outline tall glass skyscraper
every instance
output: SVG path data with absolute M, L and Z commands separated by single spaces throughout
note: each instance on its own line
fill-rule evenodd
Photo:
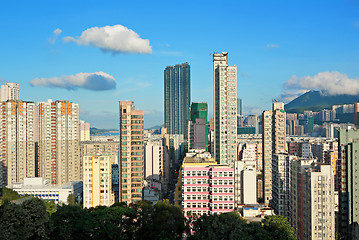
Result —
M 191 103 L 190 94 L 190 66 L 188 63 L 184 63 L 173 66 L 167 66 L 164 72 L 164 114 L 165 126 L 168 130 L 168 134 L 183 134 L 185 140 L 188 136 L 188 121 L 190 118 L 190 101 Z

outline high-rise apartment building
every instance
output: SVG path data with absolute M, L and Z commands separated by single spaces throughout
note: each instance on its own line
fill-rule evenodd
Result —
M 214 124 L 215 128 L 214 151 L 214 156 L 216 161 L 221 164 L 229 164 L 233 166 L 237 158 L 237 66 L 228 66 L 228 53 L 225 52 L 213 54 L 214 85 Z
M 114 202 L 114 194 L 112 190 L 112 179 L 111 175 L 112 169 L 112 165 L 109 156 L 84 156 L 83 163 L 83 204 L 84 208 L 89 208 L 99 206 L 111 206 Z
M 73 180 L 78 180 L 82 179 L 82 160 L 80 159 L 79 140 L 79 105 L 68 101 L 54 101 L 49 100 L 48 102 L 40 102 L 37 106 L 37 117 L 35 121 L 38 126 L 38 132 L 35 137 L 38 144 L 37 158 L 38 166 L 38 175 L 50 181 L 51 185 L 63 184 Z
M 346 128 L 348 129 L 340 129 L 339 140 L 338 172 L 339 188 L 339 218 L 340 220 L 339 225 L 340 237 L 343 239 L 351 239 L 349 240 L 359 239 L 359 129 Z
M 290 162 L 290 203 L 289 207 L 290 211 L 290 224 L 294 229 L 299 240 L 324 239 L 335 239 L 335 214 L 334 210 L 335 206 L 334 195 L 334 176 L 330 165 L 318 163 L 313 159 L 295 159 Z
M 119 118 L 120 154 L 120 201 L 130 203 L 142 200 L 142 190 L 144 186 L 144 115 L 143 110 L 136 110 L 133 101 L 119 101 Z
M 117 141 L 84 141 L 86 142 L 81 142 L 80 145 L 81 158 L 83 158 L 83 156 L 87 156 L 104 155 L 109 156 L 111 161 L 111 164 L 119 164 L 119 142 Z
M 14 100 L 20 100 L 20 93 L 19 84 L 17 83 L 6 83 L 3 85 L 1 85 L 0 96 L 1 101 Z
M 190 117 L 189 112 L 191 100 L 190 83 L 190 66 L 188 63 L 184 63 L 173 66 L 168 66 L 164 71 L 164 114 L 165 126 L 168 130 L 168 134 L 183 134 L 186 141 L 188 132 L 187 128 Z
M 273 101 L 272 111 L 264 111 L 262 114 L 262 140 L 263 176 L 263 185 L 264 203 L 269 204 L 272 198 L 272 155 L 279 153 L 286 153 L 286 114 L 284 110 L 284 103 Z
M 188 138 L 188 148 L 191 149 L 204 149 L 208 152 L 208 122 L 207 118 L 208 114 L 208 107 L 207 103 L 203 102 L 201 103 L 192 103 L 191 107 L 190 116 L 190 120 L 188 123 L 188 131 L 189 129 Z
M 1 148 L 0 161 L 2 171 L 0 175 L 0 186 L 5 186 L 13 183 L 22 181 L 26 177 L 35 177 L 35 143 L 34 134 L 36 126 L 34 119 L 35 113 L 35 103 L 11 100 L 0 103 L 0 140 L 1 138 L 0 144 Z
M 275 214 L 284 216 L 289 218 L 290 214 L 290 165 L 292 161 L 297 159 L 297 157 L 292 155 L 284 154 L 273 154 L 272 165 L 272 197 L 271 206 L 273 207 Z
M 80 120 L 79 127 L 79 133 L 80 141 L 90 141 L 90 123 Z
M 254 127 L 255 129 L 255 134 L 258 134 L 259 132 L 259 123 L 257 115 L 248 115 L 246 118 L 246 127 Z
M 335 218 L 334 183 L 334 177 L 332 169 L 330 165 L 317 164 L 312 166 L 312 168 L 308 169 L 305 174 L 303 190 L 303 202 L 302 206 L 304 207 L 303 224 L 304 229 L 303 230 L 304 235 L 303 239 L 312 240 L 318 240 L 323 239 L 332 240 L 336 239 L 335 234 Z

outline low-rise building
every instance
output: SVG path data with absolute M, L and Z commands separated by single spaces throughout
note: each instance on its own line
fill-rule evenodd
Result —
M 69 195 L 74 194 L 76 199 L 80 202 L 82 198 L 83 186 L 82 181 L 72 181 L 68 183 L 61 185 L 51 185 L 49 181 L 41 177 L 36 177 L 32 178 L 24 178 L 23 182 L 14 183 L 8 187 L 17 192 L 21 196 L 29 195 L 27 196 L 37 197 L 42 199 L 51 201 L 52 200 L 57 204 L 67 204 Z

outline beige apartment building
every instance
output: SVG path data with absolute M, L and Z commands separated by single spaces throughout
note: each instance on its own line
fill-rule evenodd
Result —
M 118 164 L 119 162 L 118 155 L 119 157 L 119 142 L 117 141 L 108 141 L 104 142 L 98 141 L 85 141 L 80 143 L 80 147 L 81 157 L 85 156 L 104 155 L 109 156 L 111 164 Z
M 263 187 L 264 203 L 269 204 L 272 199 L 272 154 L 286 153 L 286 114 L 284 110 L 284 103 L 274 101 L 272 107 L 272 111 L 264 111 L 262 114 L 262 140 L 263 178 Z
M 220 164 L 230 164 L 232 167 L 237 159 L 237 66 L 228 66 L 228 53 L 225 52 L 213 54 L 214 87 L 214 156 L 216 161 Z
M 114 202 L 114 193 L 112 192 L 111 161 L 109 156 L 105 156 L 84 156 L 83 161 L 83 208 L 89 208 L 99 206 L 111 206 Z
M 90 124 L 91 123 L 80 120 L 79 125 L 79 133 L 80 141 L 90 141 Z
M 0 111 L 0 124 L 1 128 L 0 135 L 0 152 L 1 150 L 0 159 L 1 169 L 2 171 L 0 175 L 0 186 L 5 186 L 21 181 L 26 177 L 35 177 L 35 149 L 34 134 L 36 125 L 34 121 L 35 109 L 35 104 L 32 102 L 28 102 L 13 100 L 8 100 L 8 101 L 0 103 L 1 108 Z
M 124 202 L 130 203 L 142 200 L 142 192 L 144 185 L 144 115 L 143 110 L 136 110 L 133 101 L 119 101 L 119 126 L 120 148 L 120 184 L 119 188 L 120 196 L 120 200 Z
M 81 178 L 82 165 L 80 157 L 79 144 L 79 105 L 68 101 L 54 101 L 48 100 L 48 102 L 40 102 L 37 106 L 38 116 L 36 120 L 36 123 L 39 127 L 38 133 L 36 137 L 38 142 L 38 166 L 39 176 L 49 180 L 52 185 L 63 184 L 73 180 L 80 180 Z

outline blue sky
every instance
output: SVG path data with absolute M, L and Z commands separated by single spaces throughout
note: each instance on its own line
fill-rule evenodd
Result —
M 271 107 L 271 100 L 275 98 L 287 101 L 302 92 L 311 89 L 325 90 L 331 94 L 347 93 L 359 95 L 359 1 L 351 0 L 325 1 L 301 1 L 100 1 L 0 1 L 0 82 L 19 82 L 22 100 L 43 101 L 49 99 L 69 100 L 80 105 L 80 118 L 90 122 L 92 126 L 100 128 L 118 128 L 118 100 L 133 100 L 137 109 L 145 110 L 145 126 L 149 127 L 163 123 L 163 71 L 166 66 L 187 62 L 191 65 L 192 102 L 205 101 L 209 103 L 210 116 L 213 115 L 213 78 L 211 52 L 229 51 L 229 64 L 238 66 L 238 97 L 242 98 L 245 113 L 258 113 Z M 108 25 L 113 32 L 116 25 L 122 25 L 138 34 L 140 49 L 127 52 L 119 42 L 114 43 L 120 49 L 101 47 L 101 29 Z M 93 85 L 71 85 L 74 79 L 91 77 L 94 72 L 98 74 L 92 80 L 96 82 L 99 77 L 102 83 Z M 96 43 L 80 37 L 83 31 L 97 27 Z M 49 78 L 66 84 L 49 84 Z

